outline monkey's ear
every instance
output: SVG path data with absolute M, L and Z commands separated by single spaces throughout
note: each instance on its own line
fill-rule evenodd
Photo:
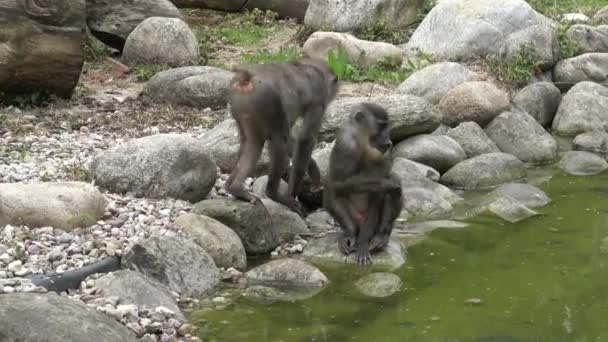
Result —
M 360 123 L 364 121 L 365 119 L 364 113 L 361 111 L 357 111 L 354 116 L 356 121 Z

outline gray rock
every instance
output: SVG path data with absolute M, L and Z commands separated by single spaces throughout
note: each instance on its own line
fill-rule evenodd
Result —
M 544 127 L 549 126 L 553 120 L 554 117 L 562 98 L 560 90 L 553 84 L 549 82 L 536 82 L 520 90 L 515 96 L 513 100 L 514 104 L 519 107 L 522 111 L 526 112 L 532 116 L 538 123 Z
M 576 24 L 569 28 L 566 34 L 576 48 L 578 53 L 603 52 L 608 52 L 608 25 L 603 25 L 595 27 L 593 26 L 581 24 Z
M 146 309 L 152 311 L 157 307 L 162 306 L 176 313 L 177 319 L 186 320 L 176 301 L 165 286 L 149 278 L 138 272 L 130 270 L 120 270 L 105 275 L 95 280 L 95 287 L 101 290 L 101 295 L 105 297 L 115 297 L 119 298 L 121 304 L 135 304 L 141 309 Z
M 379 21 L 383 21 L 397 27 L 405 27 L 412 23 L 416 20 L 417 11 L 420 9 L 422 4 L 418 1 L 406 0 L 388 0 L 354 1 L 340 0 L 335 1 L 315 0 L 311 0 L 305 16 L 304 21 L 305 26 L 314 30 L 323 30 L 343 32 L 352 30 L 370 25 Z
M 320 146 L 315 150 L 314 150 L 312 154 L 312 158 L 316 161 L 318 166 L 320 170 L 321 176 L 322 181 L 326 179 L 329 171 L 329 161 L 332 148 L 333 148 L 334 142 L 328 143 L 321 142 L 318 146 Z
M 552 124 L 553 131 L 558 134 L 564 136 L 574 136 L 584 132 L 598 130 L 608 131 L 608 88 L 596 83 L 590 82 L 580 82 L 570 89 L 564 96 L 560 104 L 554 120 Z
M 87 24 L 93 34 L 105 44 L 121 51 L 129 34 L 144 20 L 151 17 L 165 17 L 180 18 L 181 15 L 177 8 L 168 0 L 137 1 L 117 0 L 86 0 Z
M 86 227 L 92 225 L 103 216 L 107 203 L 104 197 L 97 188 L 90 184 L 79 182 L 62 182 L 52 183 L 10 183 L 0 184 L 0 227 L 8 224 L 17 225 L 25 225 L 31 228 L 47 226 L 68 230 L 77 227 Z
M 369 297 L 382 298 L 390 296 L 399 291 L 402 285 L 401 279 L 397 275 L 390 273 L 371 273 L 361 278 L 355 282 L 355 286 L 359 292 Z
M 608 157 L 608 131 L 593 131 L 582 133 L 576 136 L 573 141 L 573 148 L 576 150 L 581 150 L 599 154 L 600 156 Z
M 266 193 L 266 188 L 268 180 L 268 176 L 264 175 L 256 179 L 252 185 L 252 191 L 260 196 L 260 197 L 267 198 Z M 287 193 L 288 189 L 288 183 L 282 179 L 281 178 L 279 185 L 279 192 L 282 193 Z
M 233 72 L 209 66 L 188 66 L 162 71 L 149 80 L 144 89 L 144 96 L 152 102 L 203 108 L 221 106 L 226 105 L 229 83 L 233 76 Z
M 464 189 L 482 189 L 491 188 L 500 184 L 522 179 L 526 176 L 526 170 L 523 163 L 512 154 L 502 153 L 492 153 L 480 155 L 460 162 L 441 177 L 441 182 L 446 185 Z
M 554 71 L 555 81 L 564 83 L 574 85 L 580 82 L 587 81 L 595 82 L 605 86 L 608 85 L 608 53 L 587 53 L 581 55 L 559 61 L 555 66 Z
M 453 127 L 463 122 L 474 121 L 483 127 L 496 117 L 500 113 L 508 109 L 510 105 L 508 95 L 503 91 L 499 89 L 491 83 L 482 81 L 464 82 L 453 88 L 443 97 L 438 106 L 443 115 L 442 122 L 449 126 Z
M 152 236 L 134 244 L 122 257 L 123 267 L 138 271 L 166 286 L 171 290 L 188 297 L 197 297 L 208 294 L 219 284 L 220 280 L 219 270 L 210 255 L 201 247 L 189 239 L 177 236 Z
M 602 172 L 608 168 L 608 162 L 604 159 L 592 153 L 584 151 L 567 151 L 558 164 L 559 168 L 572 175 L 579 176 L 588 176 L 598 174 Z
M 417 71 L 411 75 L 397 87 L 396 92 L 402 94 L 409 94 L 423 98 L 431 104 L 435 105 L 454 87 L 462 83 L 474 80 L 475 74 L 462 65 L 454 62 L 444 62 L 431 65 Z
M 551 202 L 550 198 L 541 190 L 533 185 L 522 183 L 510 183 L 508 184 L 503 184 L 489 194 L 495 198 L 509 197 L 529 208 L 533 208 L 545 206 Z
M 488 210 L 505 220 L 509 222 L 514 223 L 521 221 L 532 216 L 538 215 L 538 213 L 530 209 L 521 203 L 509 196 L 505 196 L 500 198 L 493 202 L 488 206 Z
M 273 228 L 271 216 L 264 205 L 253 205 L 247 202 L 227 198 L 206 200 L 193 205 L 192 213 L 208 216 L 217 220 L 234 230 L 240 238 L 245 248 L 246 252 L 255 254 L 262 253 L 267 253 L 275 249 L 279 244 L 279 237 Z
M 266 229 L 272 229 L 279 238 L 279 242 L 287 242 L 292 240 L 297 235 L 309 235 L 310 231 L 305 222 L 299 215 L 283 205 L 268 199 L 262 199 L 263 204 L 270 215 L 271 221 L 271 226 Z
M 245 273 L 248 284 L 284 287 L 324 287 L 330 282 L 325 275 L 315 267 L 303 261 L 290 258 L 284 258 L 271 261 L 255 268 Z
M 239 237 L 234 231 L 215 219 L 206 216 L 189 213 L 179 216 L 174 223 L 191 239 L 208 253 L 213 259 L 216 265 L 227 269 L 231 267 L 241 270 L 245 270 L 247 263 L 245 249 Z
M 204 199 L 214 186 L 217 176 L 217 169 L 215 164 L 207 154 L 205 147 L 201 141 L 184 134 L 160 134 L 131 140 L 105 151 L 96 156 L 91 165 L 91 172 L 96 182 L 101 186 L 118 193 L 132 192 L 136 196 L 141 197 L 160 198 L 171 197 L 194 202 Z
M 329 213 L 324 210 L 319 210 L 308 215 L 305 220 L 310 231 L 315 234 L 320 233 L 324 233 L 338 229 L 333 224 L 334 220 Z
M 487 153 L 501 152 L 496 145 L 486 134 L 482 128 L 476 123 L 471 121 L 461 123 L 457 126 L 448 130 L 446 134 L 449 137 L 455 140 L 464 150 L 468 158 Z
M 432 190 L 422 187 L 404 187 L 402 190 L 403 204 L 404 208 L 413 218 L 426 220 L 444 218 L 448 217 L 452 212 L 453 208 L 451 204 Z
M 544 27 L 550 27 L 550 23 L 545 17 L 538 13 L 526 2 L 522 0 L 489 0 L 481 2 L 474 0 L 442 0 L 430 11 L 416 30 L 404 48 L 409 51 L 420 50 L 431 54 L 441 60 L 457 60 L 482 56 L 498 55 L 502 52 L 518 50 L 521 43 L 537 42 L 541 39 L 539 46 L 535 46 L 535 55 L 542 58 L 544 65 L 556 60 L 558 51 L 553 47 L 554 39 L 547 38 Z
M 453 205 L 463 200 L 464 199 L 449 188 L 439 183 L 426 179 L 422 179 L 420 180 L 406 180 L 402 181 L 402 186 L 404 189 L 409 188 L 420 188 L 427 189 L 434 192 L 436 194 L 442 199 L 452 205 Z
M 251 300 L 268 304 L 278 301 L 292 302 L 311 298 L 323 290 L 323 287 L 290 287 L 280 286 L 282 287 L 270 286 L 254 285 L 252 286 L 248 286 L 242 294 L 245 297 Z
M 422 180 L 426 179 L 434 181 L 438 181 L 441 175 L 433 168 L 423 164 L 404 158 L 396 157 L 393 161 L 392 173 L 393 172 L 400 176 L 402 181 L 411 180 Z
M 293 0 L 289 1 L 277 0 L 249 0 L 245 3 L 241 0 L 172 0 L 173 3 L 179 7 L 192 8 L 206 8 L 232 12 L 236 12 L 240 10 L 251 10 L 255 8 L 262 10 L 270 10 L 278 14 L 281 18 L 286 17 L 295 18 L 302 21 L 303 19 L 309 4 L 309 0 Z
M 518 112 L 503 112 L 492 121 L 485 129 L 486 135 L 494 141 L 501 151 L 512 154 L 522 161 L 537 164 L 546 164 L 554 161 L 557 157 L 557 143 L 553 137 L 548 133 L 544 129 L 534 118 L 526 113 Z
M 441 123 L 438 128 L 434 130 L 431 134 L 434 135 L 446 135 L 448 131 L 450 128 L 451 127 L 446 125 L 442 123 Z
M 439 126 L 441 118 L 438 111 L 422 98 L 411 95 L 403 94 L 394 94 L 392 95 L 384 95 L 372 97 L 356 97 L 342 98 L 335 100 L 329 105 L 323 120 L 318 139 L 322 141 L 333 141 L 335 134 L 339 127 L 345 123 L 350 115 L 354 113 L 358 105 L 364 102 L 373 102 L 383 107 L 389 114 L 389 118 L 391 122 L 391 128 L 390 133 L 392 141 L 399 141 L 416 134 L 431 132 Z
M 586 15 L 581 13 L 575 13 L 577 12 L 573 13 L 565 13 L 561 16 L 560 21 L 564 23 L 582 23 L 587 22 L 591 19 Z
M 125 62 L 129 65 L 134 65 L 138 63 L 167 65 L 176 66 L 197 62 L 199 57 L 199 46 L 197 38 L 187 24 L 179 18 L 151 17 L 141 22 L 129 35 L 126 40 L 122 57 Z
M 466 158 L 466 154 L 462 147 L 453 139 L 447 136 L 439 135 L 422 134 L 407 139 L 397 144 L 392 151 L 393 157 L 400 157 L 415 161 L 431 167 L 441 173 L 446 171 Z
M 592 22 L 596 25 L 608 25 L 608 6 L 605 6 L 597 12 L 596 13 L 592 18 Z
M 355 265 L 355 261 L 352 254 L 346 257 L 339 249 L 338 244 L 338 238 L 340 233 L 331 233 L 322 238 L 311 241 L 308 243 L 302 254 L 303 259 L 317 265 L 334 266 L 338 266 L 342 267 L 346 264 Z M 372 254 L 372 267 L 393 270 L 397 269 L 405 263 L 405 253 L 401 241 L 392 237 L 386 249 L 380 252 Z
M 404 53 L 401 49 L 390 43 L 369 41 L 359 39 L 347 33 L 333 32 L 323 32 L 319 31 L 312 34 L 304 44 L 303 49 L 305 54 L 310 57 L 319 59 L 326 60 L 330 49 L 337 53 L 339 46 L 343 48 L 351 64 L 364 68 L 377 63 L 384 59 L 389 59 L 398 64 L 402 63 Z
M 236 165 L 238 160 L 238 154 L 240 143 L 238 135 L 238 128 L 235 120 L 231 118 L 219 123 L 210 130 L 202 134 L 199 139 L 207 152 L 220 169 L 224 172 L 231 172 Z M 269 163 L 269 159 L 266 144 L 258 161 L 252 176 L 256 175 L 260 175 L 268 171 Z
M 559 43 L 552 27 L 545 22 L 541 24 L 526 27 L 509 35 L 500 50 L 500 56 L 504 64 L 505 63 L 517 62 L 523 53 L 536 62 L 538 66 L 543 70 L 549 69 L 559 60 L 560 54 L 560 50 Z
M 31 341 L 62 342 L 66 341 L 81 342 L 90 341 L 93 335 L 96 342 L 118 342 L 137 341 L 135 335 L 119 322 L 114 319 L 79 301 L 51 293 L 47 294 L 27 293 L 0 294 L 0 320 L 2 324 L 2 331 L 1 336 L 3 341 Z

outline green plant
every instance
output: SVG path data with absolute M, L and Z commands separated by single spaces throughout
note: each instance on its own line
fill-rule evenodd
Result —
M 302 49 L 298 46 L 291 46 L 286 48 L 281 47 L 278 51 L 272 52 L 265 50 L 259 50 L 251 54 L 247 53 L 242 56 L 243 61 L 250 63 L 261 64 L 279 62 L 283 62 L 294 61 L 299 59 L 303 57 Z
M 89 170 L 84 166 L 83 162 L 79 158 L 74 163 L 67 165 L 63 166 L 63 171 L 66 175 L 69 180 L 76 181 L 88 182 L 92 181 L 92 176 Z
M 490 70 L 492 72 L 503 82 L 519 84 L 527 82 L 534 73 L 540 73 L 539 63 L 534 59 L 532 52 L 532 47 L 528 44 L 523 44 L 517 52 L 509 60 L 505 62 L 496 58 L 488 58 L 487 62 Z
M 382 20 L 380 20 L 372 24 L 354 31 L 354 35 L 361 39 L 372 41 L 381 41 L 393 44 L 402 44 L 406 42 L 409 38 L 407 31 L 403 28 L 399 28 L 387 23 Z
M 153 77 L 153 76 L 162 71 L 170 69 L 171 67 L 167 65 L 157 64 L 148 64 L 138 63 L 131 68 L 132 72 L 136 75 L 139 81 L 147 81 Z
M 575 12 L 590 15 L 594 13 L 603 6 L 607 4 L 601 0 L 527 0 L 530 6 L 540 13 L 546 16 L 557 20 L 563 13 Z
M 577 54 L 577 48 L 573 41 L 568 37 L 566 33 L 572 25 L 568 24 L 561 24 L 555 31 L 556 37 L 558 41 L 560 49 L 560 58 L 563 59 L 573 57 Z
M 86 61 L 97 61 L 111 55 L 111 50 L 106 46 L 102 43 L 93 37 L 91 35 L 87 34 L 85 39 L 85 43 L 82 48 L 83 50 L 84 57 Z

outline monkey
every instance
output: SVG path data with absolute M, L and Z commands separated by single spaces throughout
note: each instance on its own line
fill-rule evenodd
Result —
M 240 142 L 238 160 L 225 185 L 226 191 L 238 199 L 255 203 L 261 202 L 259 196 L 245 189 L 244 182 L 254 168 L 261 154 L 264 144 L 268 141 L 270 164 L 266 194 L 269 198 L 286 206 L 302 216 L 302 212 L 298 206 L 295 197 L 301 189 L 301 183 L 305 173 L 321 179 L 316 162 L 310 162 L 323 116 L 328 105 L 336 96 L 338 89 L 338 78 L 325 61 L 307 58 L 298 61 L 255 65 L 248 67 L 238 67 L 234 69 L 235 74 L 229 84 L 228 97 L 232 117 L 236 120 Z M 286 171 L 288 175 L 288 194 L 279 193 L 279 183 Z M 298 118 L 302 118 L 302 127 L 292 142 L 291 129 Z M 289 167 L 290 157 L 293 165 Z
M 370 253 L 380 251 L 388 245 L 394 223 L 403 209 L 402 189 L 400 177 L 392 171 L 392 159 L 390 155 L 392 144 L 389 134 L 389 121 L 388 114 L 384 108 L 374 103 L 364 102 L 349 117 L 346 123 L 341 126 L 336 135 L 336 139 L 330 155 L 328 176 L 325 182 L 323 193 L 323 206 L 338 223 L 343 231 L 337 244 L 344 255 L 354 252 L 356 265 L 365 266 L 372 262 Z

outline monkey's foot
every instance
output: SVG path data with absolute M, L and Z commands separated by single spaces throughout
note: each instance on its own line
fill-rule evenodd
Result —
M 359 266 L 366 266 L 371 264 L 372 262 L 370 253 L 368 248 L 359 248 L 356 253 L 355 258 L 356 264 Z
M 390 235 L 384 235 L 384 234 L 380 236 L 374 236 L 371 241 L 370 244 L 370 252 L 376 252 L 381 250 L 385 248 L 388 244 L 390 239 Z
M 253 193 L 245 191 L 241 192 L 231 193 L 236 199 L 248 202 L 252 204 L 258 204 L 262 202 L 261 197 Z
M 347 255 L 353 252 L 354 250 L 354 238 L 350 236 L 344 235 L 343 235 L 339 238 L 338 245 L 340 250 L 343 254 Z

